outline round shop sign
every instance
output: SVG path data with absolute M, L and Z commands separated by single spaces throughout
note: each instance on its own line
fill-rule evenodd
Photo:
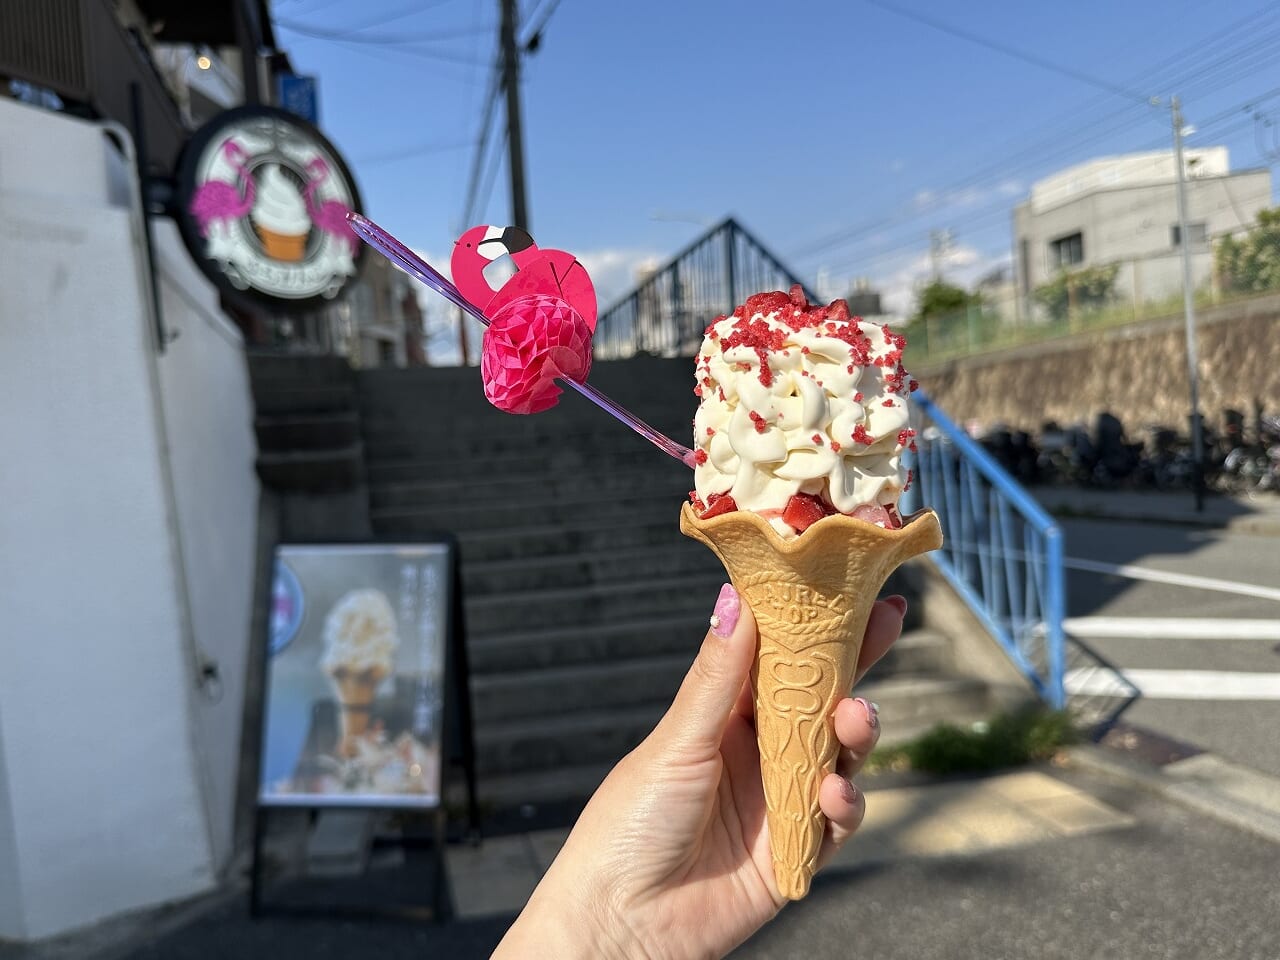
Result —
M 224 112 L 196 132 L 186 146 L 178 171 L 176 205 L 184 239 L 199 265 L 222 290 L 279 309 L 311 309 L 335 300 L 357 276 L 363 245 L 345 220 L 348 212 L 361 210 L 359 196 L 351 173 L 333 145 L 310 123 L 281 109 L 247 105 Z

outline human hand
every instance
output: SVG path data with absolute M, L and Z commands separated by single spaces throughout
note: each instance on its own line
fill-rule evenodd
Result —
M 586 807 L 560 853 L 493 957 L 618 957 L 671 958 L 723 956 L 774 916 L 786 902 L 774 879 L 754 723 L 749 673 L 758 640 L 754 618 L 731 587 L 725 586 L 703 645 L 669 710 L 652 733 L 609 774 Z M 823 865 L 862 823 L 864 798 L 848 779 L 861 768 L 880 735 L 873 705 L 845 697 L 834 711 L 835 731 L 842 745 L 836 771 L 820 785 L 820 808 L 829 821 L 819 857 Z M 856 674 L 859 679 L 889 648 L 900 633 L 906 602 L 899 596 L 873 605 Z

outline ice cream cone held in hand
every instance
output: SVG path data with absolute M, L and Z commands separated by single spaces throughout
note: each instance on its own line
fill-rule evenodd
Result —
M 395 652 L 399 644 L 395 614 L 385 594 L 376 589 L 361 589 L 345 594 L 327 615 L 324 628 L 325 651 L 320 666 L 329 678 L 340 712 L 340 734 L 336 750 L 339 756 L 350 757 L 357 755 L 359 738 L 368 732 L 374 703 L 379 687 L 393 673 Z
M 897 510 L 898 497 L 912 479 L 902 475 L 901 456 L 912 443 L 905 398 L 914 387 L 900 364 L 905 340 L 882 326 L 851 317 L 843 301 L 812 309 L 797 287 L 789 293 L 760 294 L 709 327 L 698 356 L 696 393 L 702 399 L 695 422 L 695 491 L 681 512 L 681 531 L 706 545 L 717 555 L 758 622 L 759 646 L 752 672 L 756 727 L 776 883 L 783 896 L 798 900 L 809 891 L 826 823 L 818 804 L 822 779 L 835 770 L 840 745 L 834 733 L 834 707 L 850 692 L 870 611 L 888 576 L 904 561 L 942 545 L 941 525 L 930 510 L 902 520 Z

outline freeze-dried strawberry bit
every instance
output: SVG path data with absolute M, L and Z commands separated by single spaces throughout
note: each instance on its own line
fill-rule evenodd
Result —
M 753 423 L 756 432 L 762 434 L 766 432 L 767 427 L 767 423 L 763 417 L 758 413 L 754 411 L 750 411 L 749 416 Z
M 836 299 L 831 302 L 827 308 L 829 316 L 833 319 L 841 321 L 850 321 L 850 316 L 849 309 L 846 301 L 842 299 Z
M 904 492 L 910 491 L 914 478 L 914 472 L 912 469 L 908 469 L 903 489 Z
M 697 465 L 702 465 L 706 463 L 708 459 L 708 455 L 706 451 L 702 449 L 699 449 L 694 452 L 694 460 Z
M 855 403 L 862 403 L 864 399 L 864 394 L 860 391 L 854 393 L 853 399 Z
M 769 363 L 770 354 L 781 351 L 786 339 L 785 331 L 773 327 L 764 319 L 757 320 L 752 313 L 751 318 L 737 319 L 732 332 L 723 342 L 723 349 L 727 351 L 735 347 L 744 346 L 755 351 L 759 361 L 759 377 L 761 384 L 767 388 L 773 384 L 773 373 Z
M 894 406 L 894 401 L 891 399 L 887 399 L 881 403 L 883 407 L 889 408 Z
M 907 428 L 900 431 L 897 437 L 898 446 L 905 447 L 909 444 L 916 433 L 914 429 Z
M 914 378 L 909 380 L 909 392 L 914 392 L 918 390 L 920 385 L 918 381 Z
M 710 427 L 706 427 L 706 436 L 710 437 L 714 436 L 716 432 L 714 428 Z
M 792 305 L 792 301 L 788 295 L 778 291 L 754 294 L 734 311 L 732 315 L 736 320 L 743 321 L 750 319 L 758 314 L 765 316 L 782 312 Z
M 869 446 L 875 443 L 875 439 L 870 435 L 862 424 L 855 425 L 853 436 L 853 440 L 858 443 Z
M 690 490 L 689 495 L 690 501 L 696 512 L 701 515 L 707 510 L 706 505 L 697 495 L 696 490 Z
M 812 437 L 812 441 L 815 445 L 822 446 L 823 444 L 823 440 L 820 434 L 815 433 Z
M 801 284 L 793 284 L 790 288 L 789 293 L 789 297 L 792 303 L 801 311 L 808 310 L 809 305 Z
M 884 509 L 889 518 L 888 529 L 900 529 L 903 525 L 902 520 L 894 504 L 885 504 Z
M 835 440 L 830 441 L 830 449 L 835 453 L 839 453 L 841 449 L 841 444 Z

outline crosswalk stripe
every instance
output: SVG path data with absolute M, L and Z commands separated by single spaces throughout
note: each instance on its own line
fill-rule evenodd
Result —
M 1169 572 L 1130 564 L 1113 564 L 1066 556 L 1064 566 L 1069 569 L 1112 575 L 1135 579 L 1252 597 L 1280 602 L 1280 588 L 1276 588 L 1215 578 Z
M 1091 616 L 1067 618 L 1063 623 L 1063 629 L 1068 635 L 1084 639 L 1242 640 L 1280 641 L 1280 619 L 1191 618 L 1187 617 L 1125 617 Z
M 1124 680 L 1136 687 L 1142 697 L 1150 699 L 1203 700 L 1244 700 L 1259 701 L 1280 700 L 1280 673 L 1264 673 L 1194 670 L 1154 669 L 1120 669 L 1122 680 L 1109 671 L 1092 668 L 1081 668 L 1067 672 L 1064 681 L 1067 693 L 1073 695 L 1108 696 L 1126 697 L 1132 695 Z

